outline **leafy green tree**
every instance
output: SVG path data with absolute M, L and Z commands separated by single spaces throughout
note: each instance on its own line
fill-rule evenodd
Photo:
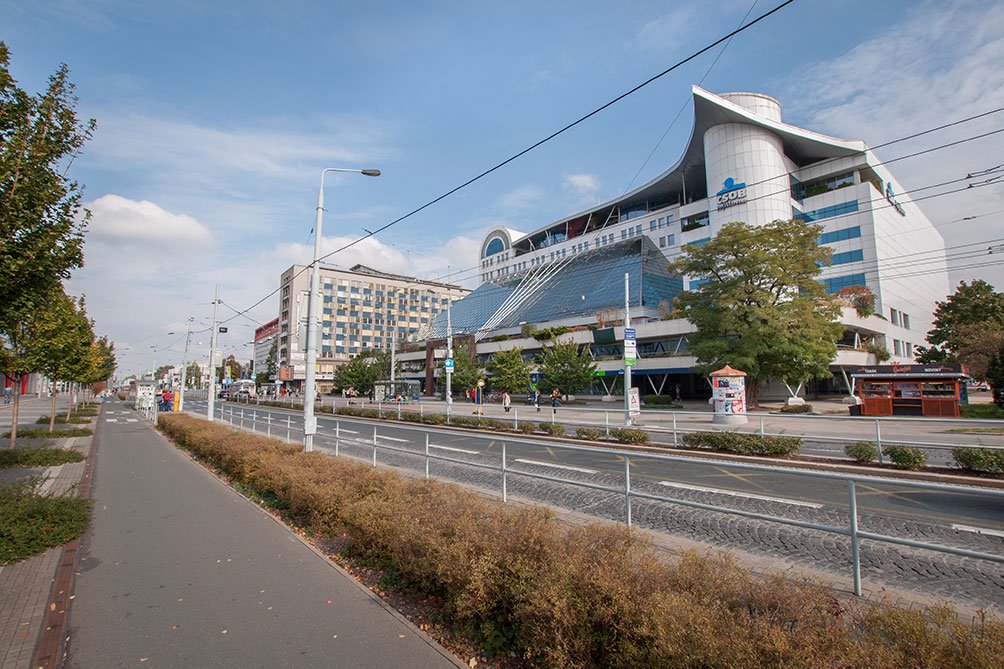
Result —
M 998 407 L 1004 408 L 1004 344 L 1001 344 L 988 363 L 986 371 L 986 379 L 991 388 L 994 401 Z
M 468 341 L 460 341 L 454 345 L 454 369 L 451 376 L 451 390 L 454 394 L 458 392 L 465 392 L 474 388 L 483 375 L 483 371 L 478 363 L 474 349 Z M 440 362 L 437 366 L 439 376 L 442 380 L 445 388 L 445 370 L 444 363 Z
M 542 377 L 542 391 L 549 392 L 555 388 L 565 395 L 577 393 L 589 387 L 594 379 L 594 373 L 597 366 L 588 346 L 581 347 L 572 340 L 554 342 L 551 346 L 545 346 L 539 360 L 539 367 Z
M 934 314 L 934 327 L 927 333 L 926 340 L 931 346 L 918 348 L 917 360 L 924 363 L 959 362 L 967 365 L 974 377 L 982 379 L 990 357 L 986 349 L 987 342 L 999 342 L 1004 336 L 1004 294 L 997 292 L 992 285 L 982 280 L 975 280 L 970 284 L 961 281 L 955 292 L 944 301 L 937 302 Z
M 370 351 L 364 351 L 336 369 L 334 376 L 335 385 L 341 388 L 355 388 L 360 394 L 367 394 L 372 390 L 375 382 L 389 378 L 390 362 L 389 355 L 384 352 Z
M 188 383 L 197 389 L 201 389 L 202 385 L 202 372 L 201 368 L 198 364 L 193 362 L 188 365 L 186 369 L 186 383 Z
M 277 351 L 278 339 L 274 338 L 265 361 L 265 369 L 263 371 L 266 375 L 266 381 L 274 380 L 278 377 L 277 366 Z
M 491 376 L 492 388 L 497 391 L 508 391 L 512 393 L 523 393 L 529 389 L 531 368 L 529 363 L 523 359 L 523 350 L 517 348 L 498 352 L 488 362 L 486 370 Z
M 682 293 L 676 297 L 677 310 L 697 328 L 688 338 L 689 346 L 698 361 L 697 370 L 706 374 L 728 364 L 747 373 L 747 399 L 749 406 L 758 406 L 759 384 L 770 379 L 796 384 L 830 375 L 828 367 L 836 355 L 836 344 L 843 330 L 836 320 L 840 312 L 839 303 L 827 294 L 817 278 L 822 266 L 828 264 L 831 250 L 816 243 L 822 227 L 796 221 L 778 221 L 755 227 L 740 223 L 730 223 L 722 227 L 717 236 L 705 245 L 684 247 L 684 257 L 670 264 L 670 270 L 705 282 L 695 290 Z
M 232 380 L 241 379 L 242 368 L 233 353 L 224 359 L 221 365 L 216 368 L 216 375 L 217 383 L 222 384 L 223 380 L 228 377 Z
M 83 238 L 90 212 L 81 215 L 82 186 L 66 176 L 69 166 L 93 134 L 95 121 L 80 122 L 75 111 L 74 85 L 68 80 L 68 67 L 64 64 L 52 75 L 44 92 L 33 97 L 21 89 L 11 75 L 9 49 L 5 42 L 0 42 L 0 330 L 19 328 L 17 321 L 25 308 L 40 308 L 39 298 L 52 294 L 73 269 L 83 265 Z

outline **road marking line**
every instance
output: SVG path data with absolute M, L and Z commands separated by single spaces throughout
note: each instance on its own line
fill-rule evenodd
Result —
M 118 419 L 114 418 L 107 418 L 106 421 L 108 423 L 117 423 L 118 421 Z
M 397 438 L 388 436 L 381 435 L 377 435 L 378 439 L 388 440 L 403 443 L 409 443 L 408 439 Z
M 125 420 L 127 421 L 125 422 L 133 423 L 138 422 L 138 419 L 130 418 Z
M 804 501 L 773 497 L 751 493 L 746 493 L 729 490 L 696 486 L 682 483 L 665 481 L 660 481 L 659 485 L 695 491 L 753 499 L 772 502 L 776 502 L 816 509 L 822 508 L 822 504 L 807 502 Z
M 572 466 L 549 463 L 527 459 L 515 459 L 514 462 L 516 462 L 546 467 L 555 468 L 589 474 L 597 474 L 599 471 Z
M 470 450 L 453 447 L 443 446 L 429 443 L 429 448 L 434 448 L 451 451 L 459 452 L 472 455 L 479 454 L 479 452 Z
M 1004 537 L 1004 531 L 959 524 L 952 524 L 951 527 L 954 530 L 999 537 Z

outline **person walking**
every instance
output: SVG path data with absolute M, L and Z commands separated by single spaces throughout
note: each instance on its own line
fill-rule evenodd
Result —
M 508 413 L 511 407 L 511 398 L 510 394 L 507 390 L 503 392 L 502 400 L 502 404 L 505 412 Z
M 6 386 L 3 391 L 4 399 L 4 404 L 10 404 L 12 400 L 12 394 L 13 390 L 12 386 Z
M 550 396 L 551 398 L 552 413 L 556 413 L 556 408 L 560 406 L 560 391 L 556 386 L 552 391 Z
M 678 402 L 681 400 L 681 387 L 679 383 L 675 383 L 675 401 Z
M 536 407 L 536 411 L 540 413 L 540 401 L 541 395 L 539 389 L 534 389 L 534 406 Z

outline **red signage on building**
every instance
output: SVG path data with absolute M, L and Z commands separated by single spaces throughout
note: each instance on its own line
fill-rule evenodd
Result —
M 255 329 L 254 341 L 259 341 L 272 335 L 279 331 L 279 319 L 276 318 L 271 321 Z

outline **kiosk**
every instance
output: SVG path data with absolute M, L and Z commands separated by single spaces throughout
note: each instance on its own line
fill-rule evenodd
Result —
M 710 374 L 713 395 L 711 399 L 714 410 L 713 423 L 720 424 L 747 424 L 745 389 L 745 381 L 746 373 L 727 366 Z
M 873 416 L 890 416 L 895 415 L 941 417 L 960 417 L 959 404 L 967 400 L 965 381 L 967 376 L 961 364 L 956 363 L 928 364 L 884 365 L 863 367 L 852 373 L 857 395 L 861 400 L 860 415 Z

